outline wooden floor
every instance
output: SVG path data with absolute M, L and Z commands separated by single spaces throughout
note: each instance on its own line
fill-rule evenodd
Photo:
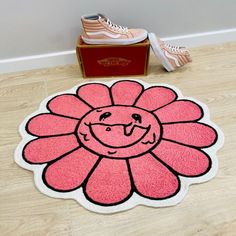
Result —
M 41 101 L 50 94 L 68 89 L 83 81 L 81 74 L 77 65 L 0 75 L 0 125 L 1 129 L 0 134 L 0 235 L 27 235 L 31 236 L 44 235 L 78 235 L 82 236 L 89 235 L 104 236 L 137 235 L 176 235 L 182 236 L 189 235 L 236 235 L 236 156 L 235 151 L 236 136 L 236 42 L 222 45 L 192 49 L 193 63 L 173 73 L 166 73 L 152 56 L 151 61 L 150 72 L 147 77 L 141 77 L 144 81 L 166 83 L 178 87 L 185 96 L 191 96 L 207 104 L 210 110 L 211 118 L 223 131 L 225 135 L 225 146 L 218 152 L 219 166 L 217 177 L 207 183 L 191 186 L 189 192 L 183 201 L 178 206 L 159 209 L 141 206 L 128 211 L 111 215 L 102 215 L 93 213 L 83 208 L 76 201 L 68 200 L 54 199 L 42 194 L 35 188 L 32 173 L 19 167 L 13 160 L 14 150 L 21 138 L 18 133 L 18 127 L 24 117 L 37 109 Z

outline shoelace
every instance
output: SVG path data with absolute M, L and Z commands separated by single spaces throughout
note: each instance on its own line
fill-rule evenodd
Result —
M 166 43 L 164 43 L 165 47 L 166 47 L 172 51 L 175 52 L 180 52 L 183 50 L 180 50 L 185 48 L 183 47 L 170 45 Z
M 123 26 L 118 25 L 113 23 L 108 19 L 106 19 L 106 22 L 110 28 L 119 32 L 124 32 L 125 34 L 128 30 L 128 28 Z

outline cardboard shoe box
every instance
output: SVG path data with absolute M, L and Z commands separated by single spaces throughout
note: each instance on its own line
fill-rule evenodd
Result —
M 90 45 L 86 44 L 79 38 L 77 42 L 76 49 L 78 60 L 84 77 L 95 77 L 118 76 L 128 76 L 147 75 L 149 55 L 150 45 L 149 40 L 147 39 L 139 43 L 130 45 Z

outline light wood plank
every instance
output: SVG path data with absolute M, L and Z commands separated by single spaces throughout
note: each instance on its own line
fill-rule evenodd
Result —
M 98 236 L 125 235 L 214 235 L 235 235 L 236 229 L 236 160 L 235 156 L 236 130 L 236 43 L 227 43 L 227 44 L 191 49 L 194 62 L 173 73 L 166 73 L 152 55 L 150 62 L 150 72 L 148 76 L 139 78 L 151 83 L 167 83 L 178 87 L 184 95 L 193 97 L 207 104 L 210 110 L 212 120 L 218 124 L 224 132 L 226 141 L 224 147 L 218 153 L 220 167 L 217 176 L 213 180 L 203 184 L 191 186 L 189 192 L 183 202 L 174 207 L 162 208 L 153 208 L 140 206 L 128 211 L 111 215 L 102 215 L 93 213 L 86 210 L 73 200 L 64 200 L 50 198 L 40 193 L 34 186 L 32 173 L 22 169 L 15 164 L 13 158 L 14 150 L 20 139 L 17 129 L 23 118 L 38 108 L 40 101 L 47 96 L 70 88 L 83 81 L 78 65 L 70 65 L 61 67 L 0 75 L 0 91 L 1 113 L 0 122 L 1 126 L 0 155 L 0 235 L 94 235 Z M 112 78 L 105 78 L 100 80 L 112 80 Z

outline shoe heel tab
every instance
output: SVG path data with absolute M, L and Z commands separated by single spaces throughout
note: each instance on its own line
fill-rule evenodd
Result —
M 96 20 L 100 18 L 99 14 L 95 13 L 94 14 L 90 14 L 84 15 L 81 16 L 81 20 Z

